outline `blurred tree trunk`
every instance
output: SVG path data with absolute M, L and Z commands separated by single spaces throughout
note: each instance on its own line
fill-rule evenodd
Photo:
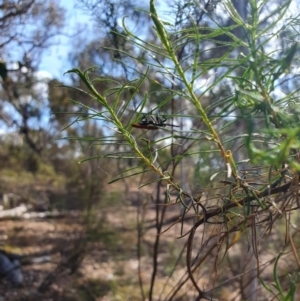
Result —
M 244 273 L 241 279 L 240 286 L 242 298 L 249 301 L 257 301 L 257 288 L 258 284 L 257 273 L 255 269 L 257 260 L 255 256 L 253 248 L 248 243 L 242 242 L 241 244 L 240 269 L 240 274 Z M 246 23 L 247 17 L 247 8 L 248 0 L 231 0 L 234 6 L 241 17 Z M 233 30 L 233 32 L 236 36 L 241 39 L 245 39 L 245 32 L 243 27 L 238 27 Z M 245 133 L 247 125 L 246 126 L 245 120 L 237 120 L 237 129 L 241 132 Z M 236 156 L 239 156 L 239 158 L 235 158 L 238 163 L 245 158 L 241 158 L 242 152 L 236 152 Z M 248 49 L 244 47 L 237 50 L 240 52 L 242 52 L 246 55 L 248 55 Z M 243 169 L 246 167 L 242 164 L 239 168 Z

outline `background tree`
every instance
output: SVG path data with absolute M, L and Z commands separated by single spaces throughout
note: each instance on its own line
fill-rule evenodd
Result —
M 46 126 L 43 117 L 43 112 L 48 105 L 45 94 L 38 87 L 38 83 L 43 81 L 37 77 L 37 69 L 42 52 L 53 43 L 53 38 L 61 33 L 64 17 L 63 19 L 64 12 L 63 8 L 53 1 L 46 3 L 39 1 L 23 1 L 19 3 L 5 0 L 1 6 L 1 20 L 0 26 L 1 30 L 0 45 L 2 52 L 0 72 L 2 81 L 1 102 L 1 120 L 5 127 L 19 131 L 24 137 L 26 142 L 34 152 L 40 154 L 43 149 L 45 144 L 45 140 L 49 139 L 44 130 Z M 33 122 L 36 127 L 31 127 Z

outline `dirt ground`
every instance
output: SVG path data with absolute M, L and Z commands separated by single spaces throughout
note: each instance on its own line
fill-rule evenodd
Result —
M 119 301 L 127 300 L 134 301 L 147 300 L 152 273 L 153 261 L 153 245 L 157 236 L 155 226 L 155 206 L 138 207 L 129 203 L 108 208 L 100 208 L 92 212 L 88 217 L 77 211 L 69 212 L 53 218 L 15 219 L 0 220 L 0 242 L 11 247 L 13 251 L 21 254 L 22 270 L 24 281 L 22 286 L 14 286 L 4 280 L 0 282 L 0 301 L 51 301 Z M 153 300 L 168 300 L 177 285 L 186 275 L 186 256 L 185 249 L 186 237 L 179 238 L 181 231 L 181 223 L 176 224 L 164 233 L 167 228 L 179 217 L 180 213 L 177 208 L 170 208 L 164 218 L 170 222 L 163 227 L 160 242 L 157 270 L 157 277 L 155 281 Z M 225 259 L 223 267 L 219 262 L 218 275 L 221 280 L 227 284 L 216 290 L 217 300 L 240 300 L 238 281 L 227 281 L 237 276 L 239 260 L 233 259 L 242 251 L 235 246 L 230 250 L 232 261 L 228 270 L 228 263 Z M 215 254 L 211 254 L 211 258 L 201 269 L 198 285 L 204 289 L 212 286 L 215 273 Z M 172 300 L 190 301 L 195 300 L 195 292 L 192 284 L 189 280 Z M 192 220 L 184 226 L 183 233 L 188 231 L 193 222 Z M 138 229 L 144 234 L 140 236 L 140 245 L 138 238 Z M 272 274 L 271 267 L 264 271 Z M 197 251 L 197 240 L 193 247 Z M 140 221 L 140 229 L 136 226 Z M 265 257 L 264 262 L 269 258 Z
M 0 221 L 0 240 L 2 244 L 10 246 L 13 252 L 21 253 L 22 270 L 24 281 L 22 286 L 17 287 L 12 285 L 4 280 L 0 283 L 0 301 L 9 300 L 75 300 L 141 300 L 142 294 L 138 279 L 139 262 L 137 256 L 137 228 L 136 224 L 139 210 L 136 206 L 125 206 L 116 208 L 106 208 L 93 213 L 88 220 L 78 212 L 71 212 L 62 217 L 46 218 L 4 220 Z M 185 240 L 177 240 L 179 229 L 175 226 L 165 234 L 161 235 L 161 244 L 158 269 L 158 278 L 156 282 L 156 289 L 163 292 L 162 296 L 166 295 L 171 288 L 174 280 L 168 278 L 174 260 L 178 257 L 179 248 L 183 246 Z M 143 222 L 143 227 L 147 228 L 141 242 L 140 251 L 140 277 L 144 284 L 144 294 L 147 295 L 152 271 L 152 262 L 153 242 L 157 232 L 153 226 L 156 210 L 149 208 Z M 176 272 L 176 280 L 185 273 L 185 263 L 183 258 Z M 167 218 L 177 217 L 174 210 Z M 43 262 L 33 262 L 40 258 Z M 165 285 L 167 279 L 169 284 Z

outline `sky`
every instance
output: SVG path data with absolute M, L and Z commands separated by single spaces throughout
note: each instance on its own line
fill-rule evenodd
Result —
M 37 71 L 37 77 L 41 80 L 45 80 L 54 78 L 59 79 L 68 84 L 68 75 L 63 74 L 70 69 L 74 68 L 77 66 L 72 66 L 68 59 L 69 52 L 70 52 L 73 45 L 72 40 L 72 36 L 74 36 L 74 29 L 76 24 L 81 24 L 86 27 L 90 26 L 90 18 L 76 7 L 77 0 L 61 0 L 60 3 L 66 10 L 66 21 L 67 25 L 63 31 L 64 34 L 56 38 L 53 46 L 43 52 L 39 67 L 39 71 Z M 47 84 L 40 82 L 35 88 L 43 95 L 47 98 Z M 0 124 L 0 135 L 15 130 L 13 127 L 9 128 L 4 124 Z M 7 104 L 5 105 L 4 112 L 10 115 L 14 115 L 14 108 Z M 46 124 L 49 120 L 50 112 L 44 112 L 43 120 Z
M 44 52 L 39 68 L 39 72 L 40 78 L 56 78 L 65 82 L 68 83 L 68 75 L 63 74 L 70 69 L 78 67 L 72 65 L 69 61 L 69 54 L 72 49 L 73 45 L 72 37 L 75 34 L 74 29 L 78 23 L 85 27 L 89 28 L 89 32 L 94 28 L 90 28 L 92 25 L 91 18 L 86 14 L 81 11 L 76 5 L 78 6 L 78 0 L 60 0 L 60 4 L 66 9 L 66 21 L 67 25 L 64 30 L 64 34 L 56 38 L 56 43 L 54 45 Z M 291 3 L 290 12 L 298 12 L 297 8 L 299 4 L 296 0 Z M 199 87 L 204 87 L 208 85 L 208 78 L 198 82 Z M 209 80 L 213 80 L 215 75 L 210 74 Z M 163 11 L 167 10 L 167 8 L 163 6 L 159 8 Z M 88 38 L 89 34 L 84 37 Z M 158 0 L 155 2 L 159 3 Z
M 66 79 L 66 76 L 62 76 L 66 71 L 77 66 L 72 66 L 68 60 L 68 55 L 70 50 L 73 45 L 71 36 L 74 36 L 74 29 L 76 24 L 80 24 L 84 27 L 91 27 L 91 18 L 81 11 L 78 7 L 78 0 L 61 0 L 60 3 L 66 9 L 67 13 L 67 25 L 63 32 L 67 35 L 62 35 L 56 39 L 57 43 L 44 53 L 40 66 L 40 70 L 48 72 L 52 75 L 50 76 L 60 79 Z M 290 11 L 297 11 L 297 5 L 294 0 L 290 6 Z M 164 6 L 159 9 L 164 10 Z
M 62 0 L 59 2 L 66 10 L 66 15 L 67 25 L 64 31 L 65 35 L 62 35 L 56 38 L 57 43 L 44 52 L 40 66 L 40 71 L 44 72 L 44 74 L 47 74 L 47 77 L 60 79 L 66 82 L 68 75 L 64 75 L 65 72 L 71 69 L 76 67 L 69 62 L 68 57 L 70 51 L 74 45 L 72 41 L 72 37 L 70 37 L 75 35 L 74 29 L 79 23 L 83 29 L 87 29 L 88 34 L 84 35 L 85 40 L 89 38 L 91 32 L 93 32 L 93 24 L 95 24 L 91 17 L 87 15 L 87 13 L 79 9 L 78 4 L 79 0 Z M 166 5 L 160 5 L 159 9 L 163 11 L 167 10 Z M 126 21 L 128 27 L 129 20 L 128 18 Z M 120 26 L 122 26 L 122 20 L 120 20 Z M 93 36 L 92 34 L 90 40 L 92 40 Z M 160 4 L 164 4 L 163 0 Z M 76 39 L 76 35 L 74 38 Z
M 76 34 L 74 31 L 76 24 L 81 24 L 82 27 L 87 28 L 91 25 L 90 17 L 85 14 L 76 7 L 77 0 L 61 0 L 60 3 L 66 10 L 66 20 L 67 25 L 65 29 L 63 30 L 64 34 L 56 38 L 56 43 L 52 46 L 43 54 L 42 59 L 40 65 L 40 70 L 46 74 L 51 78 L 55 78 L 65 80 L 68 75 L 64 76 L 64 73 L 70 69 L 71 69 L 77 66 L 72 66 L 68 59 L 68 56 L 72 46 L 73 48 L 72 37 Z

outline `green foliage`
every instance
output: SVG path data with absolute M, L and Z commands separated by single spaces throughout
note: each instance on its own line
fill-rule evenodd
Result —
M 264 288 L 274 296 L 277 300 L 282 301 L 292 301 L 296 300 L 296 294 L 295 296 L 296 289 L 297 287 L 300 282 L 300 275 L 299 273 L 294 281 L 291 276 L 292 275 L 288 275 L 288 289 L 286 290 L 283 289 L 281 284 L 279 280 L 278 271 L 278 263 L 281 257 L 283 252 L 280 252 L 276 258 L 276 259 L 273 270 L 273 279 L 276 283 L 272 284 L 273 288 L 269 287 L 260 277 L 260 280 Z
M 109 77 L 93 68 L 83 71 L 77 68 L 67 71 L 77 76 L 83 85 L 74 88 L 89 99 L 88 103 L 78 100 L 74 101 L 86 112 L 84 116 L 78 115 L 72 124 L 84 124 L 89 120 L 107 128 L 101 132 L 101 137 L 80 135 L 67 138 L 84 143 L 95 143 L 102 150 L 83 161 L 109 159 L 125 162 L 111 182 L 130 181 L 131 176 L 142 178 L 140 187 L 162 187 L 165 199 L 157 197 L 157 206 L 178 206 L 182 213 L 180 219 L 182 235 L 186 219 L 194 216 L 194 223 L 188 231 L 187 254 L 187 274 L 201 298 L 205 295 L 195 279 L 196 271 L 210 253 L 198 253 L 192 261 L 193 244 L 199 227 L 214 224 L 218 235 L 202 236 L 200 250 L 211 242 L 213 250 L 224 250 L 224 254 L 217 254 L 216 262 L 227 255 L 227 250 L 238 243 L 244 232 L 250 231 L 252 236 L 252 248 L 257 249 L 257 235 L 264 239 L 265 231 L 258 232 L 257 225 L 263 224 L 269 233 L 278 217 L 299 206 L 298 198 L 294 192 L 298 189 L 300 164 L 299 153 L 299 85 L 296 74 L 291 73 L 299 55 L 297 43 L 293 38 L 281 48 L 273 45 L 283 30 L 293 36 L 295 20 L 287 15 L 291 0 L 282 2 L 279 7 L 269 6 L 267 1 L 249 0 L 249 17 L 244 20 L 231 1 L 222 1 L 222 11 L 230 20 L 226 26 L 211 16 L 210 27 L 202 29 L 198 21 L 188 14 L 188 22 L 179 24 L 163 21 L 159 15 L 155 2 L 150 0 L 150 15 L 157 41 L 148 40 L 129 29 L 127 19 L 123 18 L 122 38 L 131 43 L 133 51 L 121 51 L 129 60 L 120 62 L 121 67 L 130 69 L 134 75 L 129 79 L 121 76 Z M 159 114 L 164 116 L 180 125 L 177 129 L 170 123 L 157 122 Z M 198 183 L 202 191 L 187 188 L 191 182 Z M 107 86 L 97 90 L 97 82 L 106 82 Z M 184 120 L 192 127 L 185 126 Z M 284 203 L 289 199 L 289 207 Z M 214 47 L 208 48 L 211 42 Z
M 297 44 L 293 43 L 285 53 L 283 58 L 277 59 L 277 53 L 273 51 L 267 54 L 264 48 L 271 39 L 265 39 L 267 30 L 261 28 L 261 22 L 259 18 L 259 12 L 264 6 L 255 1 L 251 2 L 251 16 L 246 24 L 234 10 L 232 5 L 228 1 L 224 7 L 234 21 L 247 31 L 248 37 L 246 41 L 237 38 L 231 33 L 232 27 L 222 27 L 219 32 L 215 31 L 215 36 L 222 33 L 228 35 L 232 40 L 232 46 L 248 48 L 247 54 L 241 54 L 237 60 L 228 59 L 229 51 L 219 60 L 198 61 L 197 55 L 201 48 L 201 41 L 210 38 L 210 33 L 201 35 L 198 28 L 193 23 L 189 29 L 182 33 L 181 41 L 191 39 L 195 44 L 195 53 L 191 55 L 194 61 L 190 67 L 184 68 L 176 53 L 177 47 L 182 47 L 178 41 L 173 39 L 176 33 L 169 34 L 168 29 L 169 24 L 159 18 L 153 1 L 150 1 L 150 14 L 161 45 L 136 43 L 141 39 L 128 30 L 124 22 L 124 30 L 128 38 L 139 48 L 150 53 L 156 53 L 160 50 L 164 55 L 164 64 L 156 60 L 154 65 L 149 63 L 149 67 L 140 78 L 124 83 L 109 79 L 100 78 L 93 80 L 90 75 L 92 69 L 83 72 L 78 69 L 73 69 L 68 72 L 77 74 L 88 89 L 87 91 L 80 90 L 105 110 L 99 111 L 93 109 L 88 119 L 100 120 L 104 123 L 108 123 L 113 132 L 96 141 L 103 145 L 124 145 L 119 147 L 122 151 L 98 155 L 97 158 L 111 158 L 116 159 L 125 158 L 138 158 L 141 163 L 158 174 L 158 180 L 163 179 L 177 191 L 181 191 L 180 186 L 167 175 L 168 171 L 163 168 L 170 163 L 176 165 L 187 157 L 192 157 L 199 154 L 204 165 L 211 164 L 214 160 L 223 161 L 220 165 L 226 167 L 229 178 L 233 177 L 235 182 L 240 183 L 237 166 L 230 146 L 219 136 L 223 131 L 231 141 L 231 145 L 238 143 L 243 143 L 241 136 L 230 137 L 232 129 L 229 113 L 236 114 L 237 119 L 246 122 L 245 133 L 241 134 L 247 139 L 240 152 L 244 156 L 245 146 L 251 161 L 255 164 L 279 165 L 284 162 L 291 163 L 295 169 L 298 165 L 290 155 L 298 146 L 299 131 L 290 127 L 297 122 L 297 116 L 283 110 L 288 104 L 289 97 L 275 101 L 271 95 L 274 90 L 275 84 L 279 77 L 288 71 L 297 53 Z M 181 137 L 173 130 L 161 137 L 148 143 L 146 148 L 142 148 L 140 142 L 136 140 L 130 125 L 141 119 L 142 113 L 151 103 L 147 92 L 135 109 L 136 117 L 128 111 L 134 101 L 134 93 L 122 103 L 123 96 L 129 90 L 138 92 L 140 87 L 147 81 L 153 82 L 149 74 L 152 67 L 165 76 L 170 76 L 175 81 L 181 82 L 183 88 L 179 90 L 163 88 L 169 91 L 170 96 L 162 100 L 160 104 L 151 112 L 170 108 L 177 98 L 185 99 L 189 107 L 197 113 L 193 116 L 180 115 L 173 113 L 170 118 L 179 117 L 200 118 L 203 124 L 203 129 L 184 132 L 186 140 L 181 141 L 187 145 L 186 138 L 194 140 L 187 149 L 198 143 L 202 146 L 197 151 L 187 151 L 168 158 L 163 151 L 172 148 Z M 236 84 L 236 93 L 212 104 L 204 107 L 202 100 L 206 91 L 219 88 L 223 81 L 230 79 Z M 198 96 L 195 92 L 195 83 L 206 72 L 223 67 L 230 62 L 229 67 Z M 273 10 L 269 16 L 264 18 L 264 22 L 278 14 L 278 22 L 284 17 L 290 1 L 286 1 L 280 10 Z M 100 95 L 95 86 L 95 82 L 104 80 L 111 82 L 110 88 Z M 129 169 L 116 179 L 124 179 L 130 176 L 138 175 L 137 169 L 141 166 L 138 162 L 136 167 Z M 203 161 L 205 149 L 217 154 Z M 265 127 L 257 120 L 258 116 L 264 120 Z M 156 156 L 160 161 L 158 165 L 153 163 Z M 269 151 L 265 153 L 266 145 L 270 145 Z M 89 141 L 84 136 L 80 141 Z M 261 140 L 252 139 L 257 135 Z M 261 132 L 256 132 L 259 126 Z

